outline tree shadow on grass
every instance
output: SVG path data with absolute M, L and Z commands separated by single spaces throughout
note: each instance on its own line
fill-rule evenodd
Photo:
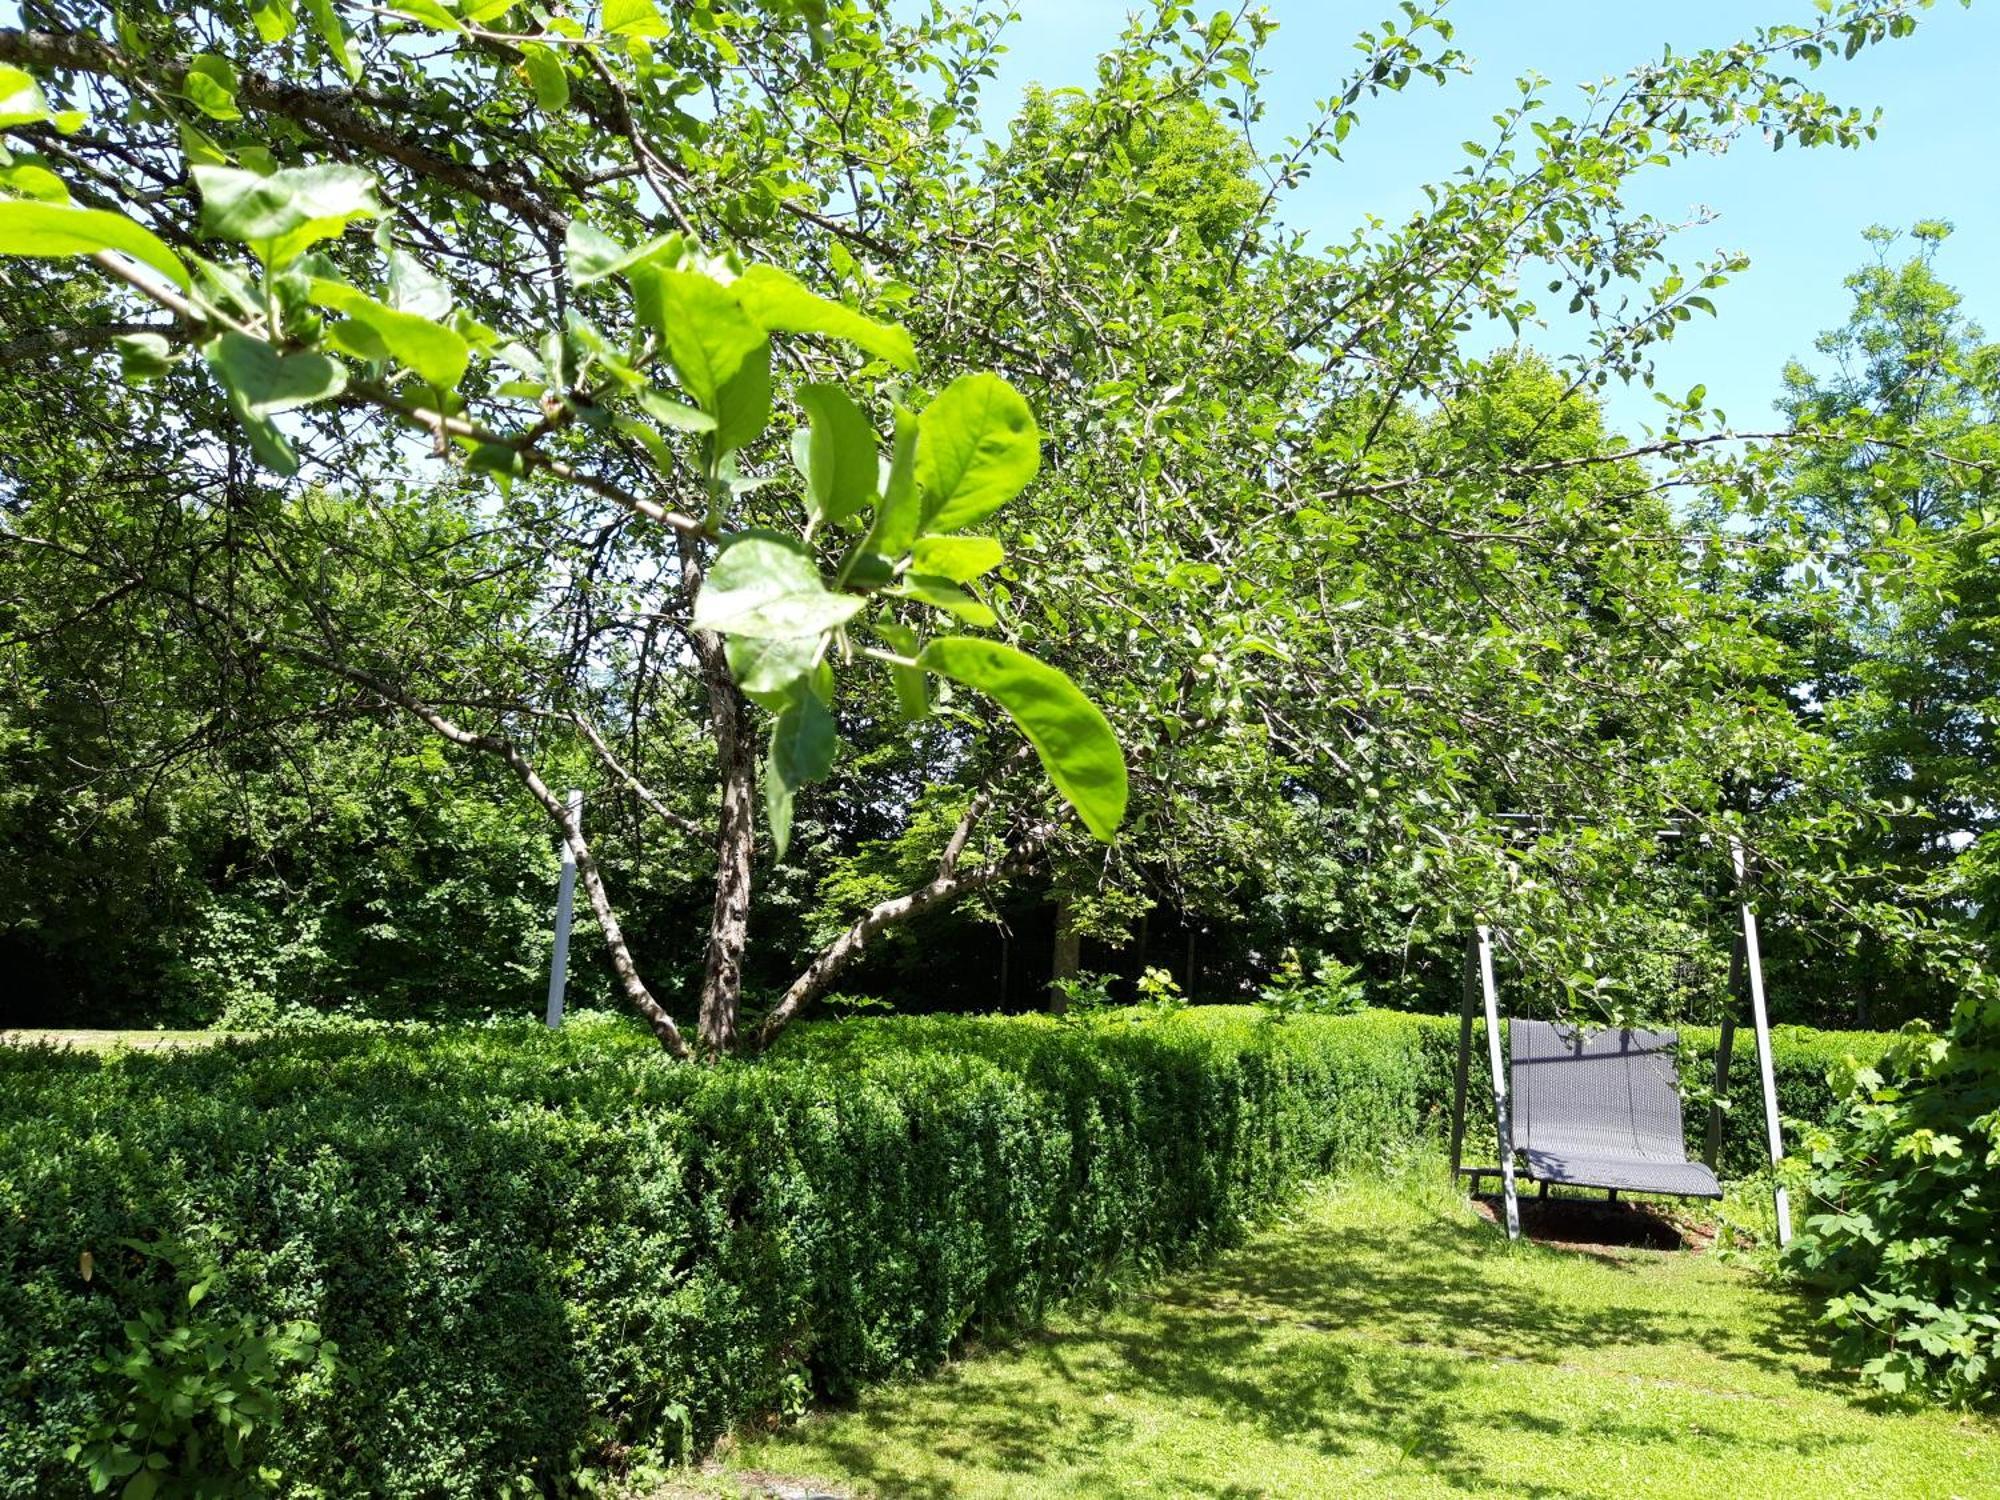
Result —
M 1594 1415 L 1481 1404 L 1464 1387 L 1496 1360 L 1554 1368 L 1584 1351 L 1694 1341 L 1710 1326 L 1699 1313 L 1660 1312 L 1551 1291 L 1502 1270 L 1520 1251 L 1460 1214 L 1422 1212 L 1376 1227 L 1302 1225 L 1255 1243 L 1133 1307 L 1016 1342 L 1009 1365 L 980 1364 L 876 1398 L 864 1423 L 819 1425 L 810 1445 L 885 1495 L 944 1496 L 956 1492 L 952 1477 L 898 1455 L 928 1453 L 996 1475 L 1064 1477 L 1078 1493 L 1091 1491 L 1095 1474 L 1150 1439 L 1122 1398 L 1137 1398 L 1178 1420 L 1214 1421 L 1217 1445 L 1232 1426 L 1299 1453 L 1355 1463 L 1379 1456 L 1373 1485 L 1419 1479 L 1470 1492 L 1503 1484 L 1510 1493 L 1554 1497 L 1597 1493 L 1556 1480 L 1538 1485 L 1493 1469 L 1493 1439 L 1508 1432 L 1547 1441 L 1674 1445 L 1683 1435 L 1638 1421 L 1607 1426 Z M 1842 1440 L 1815 1433 L 1777 1439 L 1731 1434 L 1732 1444 L 1807 1458 Z M 1156 1469 L 1178 1494 L 1247 1494 L 1208 1475 Z

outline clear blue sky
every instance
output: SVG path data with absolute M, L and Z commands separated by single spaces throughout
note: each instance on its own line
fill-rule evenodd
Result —
M 1700 381 L 1736 428 L 1768 426 L 1780 370 L 1790 355 L 1810 356 L 1815 334 L 1844 320 L 1848 303 L 1841 279 L 1867 257 L 1862 229 L 1944 217 L 1957 227 L 1938 264 L 1992 336 L 2000 330 L 2000 3 L 1939 0 L 1912 36 L 1824 66 L 1812 77 L 1835 99 L 1884 110 L 1878 139 L 1855 151 L 1771 149 L 1749 134 L 1727 158 L 1685 163 L 1645 179 L 1636 205 L 1677 220 L 1706 205 L 1718 218 L 1683 235 L 1676 257 L 1684 266 L 1718 247 L 1745 251 L 1752 265 L 1716 298 L 1720 319 L 1695 318 L 1660 358 L 1661 386 L 1679 392 Z M 1344 237 L 1368 212 L 1394 221 L 1418 206 L 1418 187 L 1464 164 L 1461 141 L 1486 137 L 1492 114 L 1515 97 L 1513 79 L 1530 70 L 1549 78 L 1551 112 L 1575 106 L 1574 85 L 1658 57 L 1663 43 L 1681 51 L 1733 41 L 1756 24 L 1811 19 L 1811 0 L 1675 0 L 1462 0 L 1448 11 L 1475 71 L 1368 104 L 1337 165 L 1322 169 L 1287 205 L 1288 223 L 1330 240 Z M 1269 150 L 1305 121 L 1349 67 L 1354 33 L 1393 9 L 1388 0 L 1270 0 L 1279 29 L 1265 55 L 1270 113 L 1259 131 Z M 1119 33 L 1131 0 L 1016 0 L 1022 13 L 988 103 L 988 128 L 1002 124 L 1027 84 L 1089 86 L 1095 58 Z M 1612 390 L 1612 417 L 1631 431 L 1655 408 L 1646 393 Z

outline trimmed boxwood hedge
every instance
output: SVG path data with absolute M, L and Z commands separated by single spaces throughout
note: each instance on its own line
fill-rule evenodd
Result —
M 170 1321 L 311 1320 L 339 1345 L 334 1382 L 294 1382 L 263 1454 L 294 1485 L 334 1494 L 469 1496 L 564 1485 L 638 1442 L 697 1450 L 733 1422 L 937 1363 L 968 1330 L 1033 1320 L 1053 1302 L 1227 1241 L 1303 1178 L 1435 1137 L 1448 1100 L 1457 1022 L 1383 1012 L 1273 1024 L 1251 1009 L 1208 1008 L 1094 1020 L 907 1018 L 800 1027 L 766 1060 L 702 1068 L 667 1063 L 635 1026 L 581 1018 L 554 1035 L 538 1027 L 349 1029 L 283 1035 L 194 1051 L 95 1055 L 0 1047 L 0 1496 L 83 1494 L 66 1448 L 119 1398 L 115 1380 L 92 1363 L 125 1348 L 127 1320 L 155 1308 Z M 1874 1039 L 1789 1032 L 1779 1042 L 1781 1092 L 1794 1115 L 1827 1117 L 1826 1065 Z M 197 1315 L 170 1271 L 121 1240 L 193 1247 L 223 1270 Z M 1748 1046 L 1739 1051 L 1735 1159 L 1754 1158 L 1758 1117 Z

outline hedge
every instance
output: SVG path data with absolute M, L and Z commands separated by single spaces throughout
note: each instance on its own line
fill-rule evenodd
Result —
M 98 1367 L 170 1335 L 240 1358 L 251 1337 L 307 1321 L 337 1345 L 326 1369 L 257 1374 L 282 1407 L 251 1441 L 286 1493 L 457 1496 L 563 1489 L 641 1443 L 695 1452 L 733 1423 L 937 1364 L 968 1331 L 1032 1321 L 1054 1302 L 1228 1241 L 1303 1178 L 1434 1138 L 1448 1100 L 1456 1022 L 1384 1012 L 1272 1024 L 1252 1009 L 1204 1007 L 1178 1014 L 1091 1020 L 914 1018 L 803 1026 L 770 1058 L 709 1068 L 672 1065 L 626 1023 L 580 1019 L 554 1035 L 536 1027 L 351 1029 L 283 1035 L 195 1051 L 104 1056 L 0 1047 L 0 1495 L 60 1497 L 88 1492 L 70 1444 L 131 1417 L 134 1375 Z M 1830 1105 L 1821 1073 L 1853 1039 L 1783 1035 L 1778 1072 L 1788 1109 L 1822 1119 Z M 1758 1120 L 1747 1047 L 1737 1070 Z

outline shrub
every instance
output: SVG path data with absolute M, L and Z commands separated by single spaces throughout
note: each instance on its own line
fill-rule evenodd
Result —
M 133 1419 L 134 1383 L 114 1368 L 142 1340 L 212 1347 L 277 1410 L 242 1469 L 337 1494 L 464 1496 L 561 1489 L 635 1445 L 697 1451 L 733 1422 L 934 1365 L 966 1334 L 1035 1319 L 1052 1304 L 1229 1241 L 1302 1178 L 1434 1138 L 1449 1100 L 1456 1021 L 1379 1012 L 1274 1021 L 1253 1007 L 1142 1008 L 1087 1019 L 865 1018 L 798 1028 L 766 1059 L 699 1069 L 668 1063 L 636 1025 L 581 1017 L 553 1035 L 536 1026 L 370 1026 L 286 1033 L 200 1051 L 112 1056 L 0 1048 L 0 1496 L 83 1495 L 92 1437 Z M 230 1474 L 225 1423 L 191 1412 L 170 1443 L 199 1443 Z M 338 1350 L 330 1362 L 300 1363 L 319 1330 Z M 179 1246 L 170 1265 L 120 1243 Z M 266 1362 L 256 1340 L 296 1337 Z
M 1787 1261 L 1826 1300 L 1821 1318 L 1836 1334 L 1836 1354 L 1885 1392 L 1921 1390 L 1954 1402 L 1990 1404 L 2000 1400 L 2000 1002 L 1966 1000 L 1944 1037 L 1914 1024 L 1872 1066 L 1850 1056 L 1844 1071 L 1850 1092 L 1833 1123 L 1810 1132 L 1809 1213 Z

